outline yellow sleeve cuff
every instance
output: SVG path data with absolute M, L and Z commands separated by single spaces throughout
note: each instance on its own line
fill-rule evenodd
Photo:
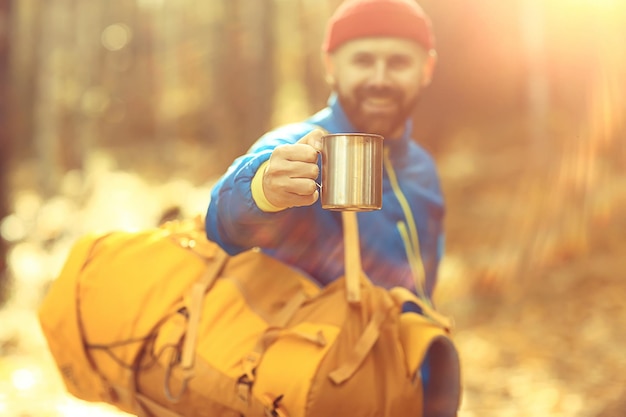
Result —
M 269 161 L 265 161 L 258 169 L 255 175 L 252 180 L 251 185 L 251 189 L 252 197 L 259 209 L 265 212 L 276 212 L 284 210 L 284 208 L 277 207 L 268 201 L 264 193 L 262 181 L 264 173 Z

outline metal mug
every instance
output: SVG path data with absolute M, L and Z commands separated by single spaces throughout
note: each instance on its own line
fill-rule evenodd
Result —
M 373 134 L 353 133 L 340 133 L 338 134 L 328 134 L 322 137 L 321 164 L 322 170 L 321 203 L 323 209 L 345 211 L 369 211 L 382 209 L 383 140 L 382 136 Z

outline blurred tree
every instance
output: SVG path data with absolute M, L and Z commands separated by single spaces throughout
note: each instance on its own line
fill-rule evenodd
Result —
M 54 195 L 64 167 L 61 165 L 63 148 L 60 138 L 62 137 L 61 130 L 67 116 L 62 103 L 66 91 L 63 87 L 67 79 L 66 69 L 69 65 L 69 52 L 65 47 L 71 32 L 66 23 L 70 17 L 68 0 L 59 0 L 50 2 L 44 2 L 38 10 L 37 18 L 40 34 L 38 41 L 39 45 L 36 58 L 39 69 L 36 75 L 35 81 L 37 85 L 34 104 L 34 120 L 33 143 L 37 158 L 38 180 L 42 193 L 47 196 Z
M 308 100 L 312 108 L 309 110 L 316 111 L 326 105 L 330 90 L 325 80 L 325 72 L 322 63 L 321 45 L 325 34 L 326 26 L 326 22 L 333 12 L 340 4 L 343 0 L 329 0 L 322 2 L 303 1 L 299 2 L 299 18 L 297 22 L 303 34 L 301 49 L 303 54 L 302 59 L 301 82 L 307 90 Z
M 16 160 L 32 156 L 33 146 L 32 140 L 34 129 L 33 111 L 35 99 L 36 83 L 34 82 L 37 72 L 36 52 L 38 48 L 38 35 L 41 29 L 37 23 L 38 12 L 41 8 L 39 2 L 23 2 L 10 0 L 3 3 L 11 3 L 10 9 L 11 35 L 11 73 L 10 85 L 13 93 L 11 106 L 14 138 L 19 138 L 19 140 L 11 140 L 12 154 Z
M 273 54 L 275 14 L 274 0 L 259 0 L 254 2 L 237 0 L 222 0 L 223 19 L 215 22 L 210 38 L 214 42 L 216 73 L 215 90 L 211 92 L 213 131 L 216 135 L 218 151 L 220 155 L 219 162 L 225 164 L 220 170 L 224 168 L 233 157 L 243 153 L 252 142 L 268 128 L 271 115 L 275 82 L 274 77 L 275 72 Z
M 11 118 L 8 115 L 10 107 L 9 102 L 11 95 L 9 89 L 9 49 L 10 45 L 9 38 L 10 29 L 9 31 L 11 0 L 0 2 L 0 222 L 9 212 L 8 192 L 9 186 L 9 181 L 8 179 L 10 159 Z M 6 258 L 7 252 L 7 246 L 5 241 L 0 235 L 0 305 L 4 302 L 7 290 L 7 283 L 8 279 Z

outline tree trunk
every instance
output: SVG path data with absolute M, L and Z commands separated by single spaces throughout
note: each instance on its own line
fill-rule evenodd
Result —
M 34 118 L 32 109 L 35 105 L 35 99 L 36 83 L 32 81 L 37 77 L 39 41 L 39 36 L 41 29 L 39 23 L 39 14 L 42 7 L 42 2 L 26 2 L 8 0 L 11 4 L 10 17 L 11 28 L 10 32 L 11 58 L 10 87 L 12 91 L 11 106 L 12 133 L 14 138 L 20 138 L 12 141 L 11 155 L 15 160 L 33 157 Z M 4 2 L 5 8 L 8 2 Z
M 299 6 L 298 21 L 301 32 L 309 35 L 301 37 L 303 56 L 303 65 L 301 71 L 301 79 L 300 81 L 305 88 L 307 93 L 307 101 L 311 107 L 310 111 L 317 111 L 326 105 L 331 89 L 325 80 L 325 70 L 322 61 L 321 45 L 324 39 L 326 27 L 325 23 L 339 4 L 335 1 L 317 2 L 316 3 L 299 1 Z
M 10 84 L 9 79 L 9 52 L 10 14 L 11 0 L 0 3 L 0 221 L 6 217 L 9 213 L 9 203 L 8 199 L 9 191 L 9 165 L 11 162 L 10 154 L 11 125 L 10 123 L 11 119 L 8 114 L 11 107 L 9 102 L 11 95 L 9 88 Z M 0 235 L 0 305 L 4 302 L 7 291 L 7 283 L 8 279 L 6 258 L 7 254 L 7 245 L 4 239 Z
M 38 63 L 36 78 L 36 86 L 34 112 L 34 129 L 33 136 L 38 172 L 38 180 L 42 193 L 46 196 L 54 195 L 61 173 L 59 162 L 60 149 L 59 136 L 59 104 L 62 87 L 61 83 L 62 73 L 61 63 L 64 58 L 61 41 L 59 37 L 61 26 L 64 20 L 65 2 L 56 2 L 44 2 L 38 15 L 41 33 L 39 38 Z
M 82 169 L 91 151 L 98 146 L 102 135 L 100 122 L 104 111 L 104 104 L 108 98 L 103 87 L 102 74 L 103 70 L 102 49 L 100 38 L 103 28 L 102 21 L 106 11 L 101 1 L 87 2 L 79 0 L 71 0 L 68 4 L 68 21 L 72 22 L 70 31 L 62 33 L 67 43 L 74 51 L 65 58 L 72 63 L 70 71 L 73 84 L 80 95 L 73 100 L 71 108 L 60 115 L 69 120 L 69 127 L 63 130 L 63 136 L 57 140 L 62 142 L 63 152 L 63 163 L 65 169 Z
M 212 102 L 214 119 L 216 127 L 214 133 L 218 140 L 215 144 L 219 158 L 220 170 L 226 168 L 234 158 L 242 153 L 268 128 L 272 110 L 274 65 L 272 45 L 274 9 L 272 0 L 249 2 L 238 0 L 222 0 L 220 4 L 223 19 L 213 25 L 213 37 L 221 41 L 214 46 L 216 67 L 215 72 L 215 82 Z

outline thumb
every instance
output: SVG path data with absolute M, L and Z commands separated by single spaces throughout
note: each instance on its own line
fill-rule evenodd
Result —
M 322 138 L 326 133 L 323 129 L 316 128 L 301 138 L 297 143 L 302 144 L 307 144 L 313 147 L 317 151 L 321 151 L 322 147 Z

